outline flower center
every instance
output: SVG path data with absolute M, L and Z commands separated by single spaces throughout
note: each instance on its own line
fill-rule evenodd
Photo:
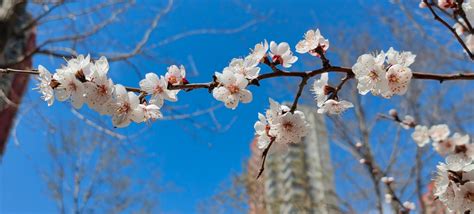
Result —
M 128 113 L 130 111 L 131 107 L 129 103 L 127 103 L 129 102 L 125 103 L 122 105 L 117 109 L 117 113 L 121 114 Z
M 74 82 L 70 82 L 68 85 L 70 90 L 73 91 L 77 91 L 77 86 Z
M 373 80 L 378 80 L 379 79 L 379 75 L 374 71 L 376 70 L 372 70 L 371 72 L 370 70 L 369 77 Z
M 472 202 L 474 202 L 474 192 L 467 192 L 464 197 L 466 199 Z
M 455 153 L 465 153 L 467 152 L 467 148 L 466 145 L 458 145 L 456 146 L 455 147 Z
M 172 84 L 174 84 L 178 83 L 177 77 L 175 76 L 171 76 L 168 78 L 168 82 Z
M 272 57 L 272 61 L 278 64 L 283 64 L 283 58 L 279 55 L 275 55 Z
M 240 88 L 234 85 L 231 85 L 226 88 L 230 91 L 231 94 L 235 94 L 239 92 L 240 90 Z
M 103 96 L 107 95 L 107 87 L 104 85 L 98 85 L 98 91 L 101 96 Z
M 284 124 L 283 122 L 283 127 L 287 130 L 292 130 L 294 126 L 293 123 L 289 122 L 285 122 Z
M 153 91 L 155 95 L 156 94 L 163 93 L 164 90 L 163 89 L 161 86 L 157 85 L 154 89 Z
M 399 79 L 397 75 L 393 74 L 391 74 L 390 76 L 389 74 L 388 80 L 389 82 L 394 83 L 398 83 L 399 81 Z

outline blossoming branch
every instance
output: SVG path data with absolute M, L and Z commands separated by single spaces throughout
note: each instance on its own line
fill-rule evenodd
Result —
M 309 80 L 314 77 L 319 76 L 313 83 L 311 89 L 315 96 L 317 112 L 321 114 L 340 114 L 354 106 L 351 102 L 341 99 L 339 93 L 345 83 L 353 79 L 357 81 L 358 94 L 365 95 L 369 93 L 388 99 L 397 95 L 405 95 L 412 79 L 436 80 L 440 82 L 451 80 L 474 80 L 474 73 L 435 74 L 412 71 L 410 67 L 417 57 L 409 51 L 398 52 L 392 48 L 377 53 L 360 55 L 355 64 L 350 68 L 331 65 L 325 54 L 329 49 L 329 40 L 325 39 L 318 29 L 306 31 L 303 39 L 296 46 L 296 52 L 300 54 L 309 54 L 320 59 L 322 63 L 322 68 L 308 71 L 286 71 L 298 60 L 287 42 L 264 41 L 255 45 L 246 57 L 232 59 L 227 67 L 213 75 L 212 81 L 205 83 L 193 83 L 186 79 L 186 72 L 183 66 L 170 65 L 164 75 L 149 73 L 139 83 L 140 88 L 128 87 L 116 83 L 108 77 L 109 65 L 106 58 L 102 57 L 94 61 L 88 56 L 80 55 L 69 60 L 53 74 L 40 64 L 37 70 L 20 70 L 5 68 L 0 69 L 0 73 L 21 73 L 38 75 L 38 90 L 42 94 L 42 98 L 50 106 L 56 101 L 69 101 L 74 108 L 80 108 L 85 104 L 91 109 L 103 115 L 111 115 L 114 127 L 126 127 L 132 122 L 140 123 L 157 120 L 163 117 L 160 109 L 168 102 L 177 102 L 179 92 L 183 91 L 187 92 L 197 89 L 207 89 L 215 99 L 222 102 L 228 109 L 236 109 L 240 103 L 248 103 L 254 100 L 249 85 L 259 86 L 262 80 L 281 77 L 293 77 L 300 78 L 295 97 L 291 106 L 283 105 L 269 98 L 270 106 L 264 114 L 258 113 L 258 120 L 254 125 L 255 131 L 258 141 L 258 146 L 262 151 L 262 163 L 258 176 L 263 172 L 266 155 L 272 145 L 298 143 L 307 135 L 309 126 L 303 112 L 297 110 L 299 99 Z M 415 128 L 413 138 L 421 146 L 429 142 L 428 136 L 437 143 L 439 150 L 444 147 L 447 135 L 444 126 L 434 126 L 429 129 L 423 126 L 416 126 L 407 117 L 403 121 L 398 118 L 403 126 Z M 336 86 L 329 85 L 329 73 L 344 73 L 345 75 Z M 395 199 L 405 210 L 415 209 L 411 202 L 403 203 L 392 194 L 391 199 Z M 465 142 L 465 137 L 455 134 L 453 140 Z M 261 72 L 261 65 L 270 67 L 271 71 L 265 73 Z M 469 166 L 472 166 L 472 155 L 467 155 L 471 161 Z M 384 182 L 389 186 L 391 182 Z

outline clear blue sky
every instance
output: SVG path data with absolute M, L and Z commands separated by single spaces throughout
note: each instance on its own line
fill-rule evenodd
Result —
M 146 152 L 157 155 L 153 160 L 155 168 L 145 167 L 139 170 L 144 177 L 149 170 L 159 171 L 162 177 L 160 182 L 164 184 L 172 183 L 178 190 L 165 191 L 159 198 L 160 208 L 164 213 L 194 213 L 197 203 L 211 196 L 218 191 L 219 184 L 229 178 L 232 172 L 240 172 L 243 160 L 249 155 L 249 144 L 253 136 L 253 125 L 258 113 L 268 106 L 266 97 L 270 96 L 280 101 L 292 100 L 293 92 L 286 92 L 282 80 L 270 82 L 263 82 L 261 87 L 251 87 L 255 99 L 251 104 L 241 105 L 234 111 L 222 108 L 216 111 L 216 117 L 223 126 L 237 118 L 230 128 L 222 133 L 215 133 L 205 128 L 196 128 L 191 121 L 156 121 L 151 128 L 132 142 L 147 147 Z M 383 38 L 387 29 L 380 26 L 375 16 L 364 9 L 369 4 L 387 5 L 378 1 L 347 1 L 343 0 L 325 1 L 304 0 L 290 1 L 251 1 L 252 9 L 269 17 L 255 25 L 240 32 L 228 35 L 196 35 L 159 47 L 152 51 L 160 61 L 153 61 L 143 58 L 133 59 L 144 73 L 154 71 L 163 74 L 168 64 L 162 62 L 170 59 L 177 64 L 183 64 L 191 71 L 189 58 L 191 55 L 200 74 L 188 78 L 191 82 L 208 81 L 213 73 L 222 69 L 233 57 L 244 56 L 254 44 L 263 40 L 288 41 L 293 48 L 309 28 L 320 28 L 325 37 L 334 42 L 336 37 L 350 38 L 356 25 Z M 21 146 L 17 147 L 11 138 L 0 168 L 0 213 L 55 213 L 55 205 L 45 194 L 45 185 L 34 168 L 50 165 L 50 160 L 46 159 L 45 130 L 39 119 L 29 118 L 37 110 L 48 116 L 61 117 L 64 122 L 73 117 L 67 105 L 58 102 L 48 109 L 46 103 L 38 102 L 39 96 L 37 92 L 29 90 L 24 102 L 38 104 L 32 108 L 23 104 L 20 111 L 27 112 L 18 127 L 17 134 Z M 235 28 L 254 18 L 232 1 L 209 0 L 205 1 L 177 0 L 171 13 L 165 16 L 157 29 L 151 36 L 150 44 L 154 44 L 172 35 L 189 30 L 206 28 L 221 29 Z M 153 1 L 145 1 L 132 13 L 127 14 L 127 21 L 109 28 L 107 32 L 96 36 L 101 39 L 112 37 L 126 46 L 131 46 L 130 42 L 138 39 L 145 26 L 142 19 L 150 17 L 150 12 L 139 13 L 148 8 L 161 8 Z M 171 106 L 193 105 L 180 111 L 184 113 L 219 104 L 205 90 L 179 94 L 180 102 Z M 128 85 L 136 86 L 139 80 L 129 67 L 121 63 L 113 63 L 109 72 L 115 81 Z M 34 57 L 34 66 L 41 64 L 47 65 L 51 69 L 61 64 L 61 60 L 53 60 L 43 57 Z M 118 131 L 123 134 L 132 134 L 146 125 L 141 124 Z M 195 118 L 197 123 L 214 127 L 208 115 Z M 39 40 L 44 40 L 49 35 L 39 34 Z M 305 69 L 301 62 L 293 69 Z M 380 49 L 386 49 L 397 44 L 388 44 Z M 82 110 L 89 115 L 95 115 L 86 110 Z M 107 51 L 114 51 L 111 46 Z

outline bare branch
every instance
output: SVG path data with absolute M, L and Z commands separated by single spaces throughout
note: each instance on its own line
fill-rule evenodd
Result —
M 448 29 L 449 29 L 461 45 L 468 54 L 471 60 L 474 60 L 474 55 L 469 49 L 465 43 L 462 39 L 456 32 L 456 30 L 452 27 L 443 19 L 435 12 L 428 0 L 423 0 L 423 1 L 427 6 L 431 12 L 435 20 L 439 21 L 442 24 Z

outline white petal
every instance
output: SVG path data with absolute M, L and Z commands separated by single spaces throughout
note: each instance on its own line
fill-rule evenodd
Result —
M 252 101 L 252 94 L 249 90 L 245 89 L 241 89 L 239 93 L 240 97 L 240 101 L 243 103 L 248 103 Z

